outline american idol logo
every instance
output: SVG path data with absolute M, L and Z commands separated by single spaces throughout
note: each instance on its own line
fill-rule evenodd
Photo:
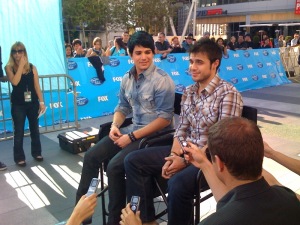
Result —
M 84 97 L 77 97 L 76 99 L 78 107 L 79 106 L 83 106 L 87 104 L 88 104 L 88 99 Z
M 247 58 L 250 57 L 250 53 L 248 51 L 244 51 L 243 55 L 245 55 L 243 56 Z
M 176 61 L 176 57 L 173 55 L 168 55 L 167 57 L 167 61 L 171 63 L 177 62 Z
M 270 53 L 266 50 L 263 50 L 263 54 L 264 56 L 268 56 L 269 54 Z
M 257 62 L 257 66 L 258 68 L 262 68 L 263 67 L 263 63 L 261 62 Z
M 270 77 L 274 79 L 275 77 L 276 79 L 276 74 L 272 72 L 271 74 L 270 72 Z
M 104 82 L 102 82 L 97 78 L 99 77 L 93 77 L 90 81 L 91 84 L 96 85 L 100 85 Z
M 188 67 L 185 71 L 185 74 L 191 76 L 191 74 L 189 69 Z
M 176 92 L 180 92 L 180 93 L 184 92 L 185 88 L 186 87 L 182 84 L 179 84 L 175 86 L 175 90 Z
M 252 75 L 252 80 L 257 81 L 259 79 L 257 75 Z
M 236 78 L 231 78 L 230 82 L 231 80 L 231 83 L 236 84 L 238 83 L 238 79 Z
M 120 61 L 116 58 L 110 58 L 110 66 L 115 67 L 117 67 L 120 63 Z
M 77 63 L 73 61 L 68 61 L 68 70 L 73 70 L 77 68 Z
M 67 123 L 70 121 L 63 119 L 59 119 L 61 120 L 56 120 L 54 121 L 54 125 L 62 124 Z
M 243 70 L 243 65 L 239 64 L 237 64 L 237 69 L 239 70 Z

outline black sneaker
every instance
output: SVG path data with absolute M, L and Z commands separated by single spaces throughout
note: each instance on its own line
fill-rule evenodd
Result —
M 0 171 L 8 169 L 7 168 L 7 166 L 5 164 L 0 161 Z

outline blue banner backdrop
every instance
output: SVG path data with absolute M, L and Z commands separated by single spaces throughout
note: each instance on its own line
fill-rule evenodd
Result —
M 133 61 L 126 55 L 121 57 L 109 57 L 109 64 L 104 66 L 104 74 L 106 81 L 103 83 L 99 82 L 95 69 L 90 63 L 87 58 L 72 58 L 68 60 L 68 67 L 69 75 L 73 77 L 75 81 L 77 93 L 78 116 L 80 120 L 112 114 L 117 103 L 118 99 L 118 93 L 122 77 L 133 65 Z M 228 55 L 223 57 L 219 71 L 220 77 L 232 83 L 240 92 L 248 90 L 291 83 L 287 78 L 281 62 L 278 49 L 259 49 L 257 50 L 246 50 L 228 51 Z M 167 59 L 161 60 L 159 55 L 155 55 L 154 61 L 156 65 L 167 72 L 172 78 L 176 86 L 176 92 L 181 92 L 189 85 L 193 83 L 189 71 L 189 59 L 188 54 L 169 54 Z M 47 125 L 51 125 L 50 117 L 54 114 L 56 124 L 75 120 L 71 117 L 67 118 L 60 118 L 57 109 L 65 107 L 68 98 L 70 113 L 73 109 L 71 96 L 71 84 L 69 88 L 66 92 L 70 94 L 67 98 L 62 96 L 55 99 L 55 92 L 51 98 L 48 92 L 44 93 L 48 109 L 46 113 L 46 120 L 41 117 L 40 122 L 41 126 Z M 12 129 L 11 124 L 6 124 L 7 130 Z M 10 107 L 9 104 L 4 104 L 4 107 Z M 10 112 L 10 109 L 6 109 L 5 112 Z M 62 95 L 66 93 L 60 93 L 56 95 Z M 0 118 L 4 116 L 0 112 Z M 4 129 L 0 126 L 0 131 Z

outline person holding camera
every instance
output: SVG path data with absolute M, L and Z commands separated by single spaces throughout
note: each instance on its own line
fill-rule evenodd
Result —
M 185 148 L 186 153 L 185 158 L 196 167 L 202 170 L 217 202 L 216 212 L 200 222 L 200 225 L 212 225 L 243 224 L 247 225 L 266 224 L 278 225 L 285 224 L 295 225 L 299 223 L 300 219 L 300 203 L 293 191 L 285 187 L 276 185 L 270 186 L 266 180 L 262 175 L 263 170 L 262 166 L 264 154 L 264 145 L 261 133 L 257 125 L 253 122 L 244 118 L 238 117 L 222 119 L 208 130 L 208 150 L 211 157 L 211 161 L 209 161 L 204 153 L 204 150 L 200 150 L 196 145 L 190 143 L 190 147 Z
M 228 225 L 237 224 L 250 225 L 265 224 L 280 225 L 285 224 L 294 225 L 299 224 L 300 218 L 300 203 L 293 191 L 285 187 L 279 186 L 270 186 L 261 174 L 263 170 L 262 166 L 264 154 L 264 146 L 261 133 L 257 125 L 251 121 L 241 117 L 234 117 L 230 118 L 224 118 L 209 128 L 208 135 L 207 146 L 201 149 L 196 145 L 189 141 L 189 146 L 184 148 L 185 154 L 185 159 L 194 166 L 202 171 L 217 202 L 216 212 L 201 221 L 198 225 Z M 122 211 L 120 225 L 142 225 L 139 215 L 140 211 L 135 215 L 128 204 Z M 211 160 L 208 159 L 205 153 L 206 149 L 210 156 Z M 180 205 L 184 209 L 187 205 Z M 183 224 L 179 222 L 174 224 Z
M 74 58 L 76 58 L 85 57 L 86 53 L 86 49 L 83 49 L 81 40 L 79 39 L 74 39 L 72 42 L 73 50 L 74 48 L 73 54 Z
M 84 195 L 82 196 L 73 210 L 73 211 L 66 224 L 67 225 L 80 225 L 85 219 L 90 217 L 94 214 L 96 206 L 97 206 L 97 194 L 95 193 L 89 196 Z
M 27 116 L 29 123 L 31 141 L 31 156 L 37 161 L 43 161 L 39 129 L 39 121 L 38 116 L 40 112 L 44 112 L 46 110 L 39 82 L 38 73 L 36 67 L 29 62 L 26 48 L 22 42 L 17 42 L 12 45 L 8 62 L 5 68 L 7 76 L 12 85 L 13 89 L 11 95 L 11 110 L 14 127 L 14 144 L 13 148 L 14 154 L 14 160 L 17 165 L 22 167 L 26 166 L 25 156 L 23 147 L 24 129 L 25 121 Z

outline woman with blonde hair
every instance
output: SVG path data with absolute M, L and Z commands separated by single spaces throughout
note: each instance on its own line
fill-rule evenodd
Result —
M 36 67 L 30 63 L 29 64 L 26 48 L 22 42 L 17 42 L 12 45 L 8 62 L 5 68 L 7 76 L 12 85 L 13 89 L 11 95 L 11 111 L 14 127 L 14 144 L 13 148 L 14 156 L 14 160 L 17 165 L 22 167 L 26 166 L 25 156 L 23 146 L 24 128 L 26 117 L 28 118 L 31 140 L 31 154 L 34 159 L 38 161 L 43 161 L 43 158 L 41 154 L 41 147 L 38 118 L 39 113 L 45 111 L 45 105 L 39 83 L 38 73 Z
M 104 52 L 102 48 L 102 42 L 101 38 L 97 37 L 95 39 L 94 37 L 93 43 L 93 47 L 89 49 L 88 50 L 86 56 L 86 57 L 95 56 L 103 56 Z

